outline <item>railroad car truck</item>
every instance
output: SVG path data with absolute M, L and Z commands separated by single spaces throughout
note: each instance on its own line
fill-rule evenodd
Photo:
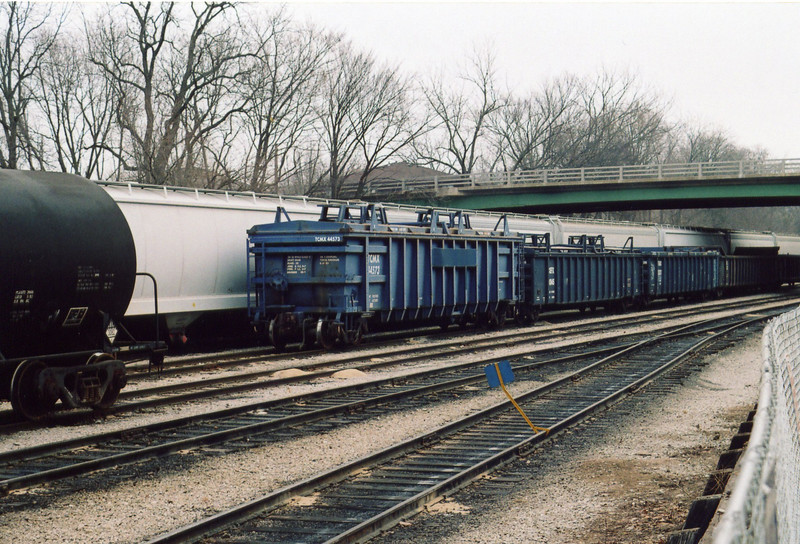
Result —
M 248 231 L 248 309 L 252 325 L 280 349 L 289 342 L 318 343 L 327 350 L 338 343 L 357 344 L 369 329 L 392 328 L 432 323 L 445 327 L 452 323 L 482 322 L 498 326 L 514 314 L 520 295 L 522 237 L 509 232 L 503 217 L 499 220 L 494 231 L 481 233 L 470 228 L 468 216 L 459 212 L 447 214 L 434 210 L 418 213 L 417 220 L 407 223 L 389 223 L 383 208 L 375 205 L 323 205 L 319 221 L 291 221 L 283 209 L 279 209 L 273 223 L 255 226 Z

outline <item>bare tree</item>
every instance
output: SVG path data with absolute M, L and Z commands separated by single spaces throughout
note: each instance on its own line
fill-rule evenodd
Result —
M 241 109 L 241 104 L 231 101 L 233 83 L 242 75 L 242 62 L 248 55 L 235 35 L 238 25 L 224 19 L 226 14 L 234 11 L 230 3 L 211 3 L 189 6 L 192 28 L 187 34 L 180 31 L 180 20 L 174 3 L 156 4 L 127 2 L 117 9 L 113 7 L 91 34 L 90 60 L 101 69 L 114 89 L 117 104 L 116 121 L 129 144 L 112 150 L 126 169 L 136 171 L 140 181 L 151 183 L 187 183 L 182 168 L 195 164 L 194 157 L 187 156 L 194 151 L 193 145 L 206 140 L 234 114 Z
M 26 159 L 32 169 L 43 164 L 42 150 L 33 143 L 33 137 L 29 129 L 29 108 L 35 97 L 35 81 L 45 57 L 55 42 L 65 15 L 63 11 L 55 12 L 53 7 L 14 2 L 0 4 L 0 33 L 3 39 L 0 49 L 0 124 L 3 130 L 3 146 L 0 150 L 0 168 L 18 168 L 22 159 Z
M 411 145 L 429 127 L 426 119 L 415 116 L 412 100 L 412 87 L 411 80 L 400 76 L 395 68 L 384 68 L 368 75 L 364 96 L 357 104 L 351 117 L 361 157 L 361 170 L 353 190 L 355 197 L 361 197 L 364 193 L 366 182 L 371 173 Z
M 42 134 L 47 146 L 48 161 L 52 158 L 61 171 L 82 175 L 88 178 L 103 176 L 104 149 L 110 145 L 113 137 L 112 125 L 114 109 L 109 84 L 87 59 L 86 51 L 81 46 L 81 41 L 74 36 L 60 37 L 49 50 L 37 75 L 38 89 L 36 101 L 43 115 L 46 129 Z
M 488 49 L 474 54 L 470 64 L 459 77 L 462 83 L 460 88 L 452 90 L 452 86 L 441 73 L 433 78 L 423 90 L 434 128 L 423 141 L 415 142 L 415 150 L 418 160 L 434 168 L 439 168 L 459 174 L 471 173 L 481 162 L 487 163 L 487 157 L 483 155 L 488 126 L 491 117 L 503 107 L 503 102 L 497 89 L 493 55 Z
M 289 194 L 325 196 L 329 191 L 329 186 L 327 178 L 328 170 L 324 157 L 324 153 L 319 142 L 314 141 L 305 146 L 292 148 L 292 154 L 291 161 L 294 167 L 284 181 L 285 190 Z
M 327 160 L 326 181 L 329 197 L 340 197 L 347 181 L 354 179 L 353 186 L 347 186 L 348 192 L 362 193 L 369 174 L 405 149 L 424 128 L 425 123 L 414 119 L 410 96 L 411 80 L 400 76 L 396 68 L 379 66 L 373 56 L 356 51 L 350 43 L 340 43 L 334 52 L 334 58 L 323 78 L 316 112 L 318 117 L 318 135 Z
M 246 189 L 258 191 L 271 190 L 279 193 L 282 180 L 291 177 L 293 168 L 300 166 L 293 162 L 294 149 L 312 128 L 315 118 L 313 103 L 319 89 L 321 73 L 325 72 L 331 50 L 340 38 L 311 27 L 296 28 L 281 10 L 264 23 L 254 19 L 249 26 L 248 38 L 251 42 L 250 47 L 254 53 L 246 78 L 240 81 L 240 91 L 248 101 L 243 117 L 243 125 L 247 138 L 247 154 L 244 178 Z
M 722 130 L 697 127 L 690 127 L 682 131 L 678 137 L 680 142 L 677 147 L 677 151 L 674 157 L 677 162 L 709 162 L 732 161 L 766 158 L 764 150 L 744 148 L 736 145 Z
M 641 164 L 657 161 L 670 127 L 665 119 L 665 105 L 655 96 L 645 93 L 640 87 L 635 77 L 628 75 L 619 76 L 612 73 L 604 73 L 593 80 L 587 80 L 582 86 L 580 98 L 580 118 L 571 135 L 564 143 L 564 166 L 572 167 Z
M 352 122 L 352 116 L 366 90 L 367 80 L 375 66 L 375 59 L 369 55 L 355 51 L 350 43 L 344 42 L 335 49 L 333 62 L 323 76 L 320 95 L 316 111 L 319 121 L 318 134 L 327 156 L 327 170 L 326 174 L 330 197 L 336 198 L 339 194 L 344 178 L 355 170 L 354 159 L 358 150 L 358 129 Z
M 492 120 L 490 127 L 495 153 L 504 171 L 525 170 L 558 166 L 564 162 L 562 145 L 568 134 L 578 122 L 578 80 L 572 77 L 564 77 L 547 85 L 538 93 L 533 93 L 524 99 L 511 96 L 505 99 L 505 105 Z

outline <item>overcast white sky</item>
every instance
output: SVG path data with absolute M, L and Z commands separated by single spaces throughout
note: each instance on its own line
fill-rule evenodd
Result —
M 552 78 L 569 72 L 579 76 L 594 75 L 603 70 L 628 71 L 638 74 L 641 83 L 671 101 L 673 118 L 725 131 L 739 145 L 765 147 L 773 158 L 800 158 L 800 3 L 572 3 L 495 2 L 475 3 L 445 2 L 330 2 L 308 3 L 290 2 L 289 9 L 300 20 L 310 20 L 323 27 L 344 32 L 355 43 L 371 50 L 379 57 L 412 72 L 426 74 L 446 64 L 463 62 L 476 44 L 492 43 L 501 77 L 521 95 Z

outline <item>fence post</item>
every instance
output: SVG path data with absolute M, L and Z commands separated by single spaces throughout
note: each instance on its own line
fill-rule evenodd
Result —
M 438 176 L 434 176 L 434 192 L 438 193 Z
M 510 186 L 511 184 L 511 172 L 509 171 L 510 172 L 506 172 L 506 179 L 507 177 L 506 185 Z
M 545 183 L 546 184 L 548 180 L 547 177 L 548 179 L 547 173 L 548 175 L 548 171 L 549 170 L 545 169 L 543 171 L 543 183 Z
M 663 179 L 663 176 L 662 165 L 660 162 L 657 166 L 657 175 L 658 179 Z
M 623 166 L 620 166 L 619 169 L 619 181 L 623 181 Z
M 581 183 L 585 183 L 585 168 L 583 167 L 582 166 L 580 170 L 581 174 Z
M 743 168 L 743 160 L 740 160 L 739 163 L 739 178 L 743 178 L 744 177 Z
M 475 184 L 475 182 L 474 177 L 472 173 L 469 173 L 470 182 L 470 186 L 474 188 Z
M 401 179 L 401 193 L 405 193 L 405 184 L 406 182 L 404 178 L 402 181 Z
M 698 163 L 698 179 L 702 179 L 702 163 Z

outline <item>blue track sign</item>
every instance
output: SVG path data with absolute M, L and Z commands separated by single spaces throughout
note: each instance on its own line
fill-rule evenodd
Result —
M 497 369 L 499 368 L 503 383 L 507 385 L 514 381 L 514 375 L 508 360 L 503 360 L 496 364 L 498 365 L 493 364 L 487 365 L 484 369 L 488 382 L 490 388 L 500 387 L 500 379 L 498 378 Z

